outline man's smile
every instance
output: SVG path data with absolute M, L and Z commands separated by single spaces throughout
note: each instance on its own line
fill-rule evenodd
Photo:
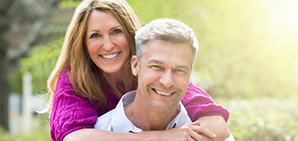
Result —
M 177 92 L 165 92 L 159 91 L 153 88 L 152 89 L 153 91 L 160 95 L 165 96 L 169 96 Z

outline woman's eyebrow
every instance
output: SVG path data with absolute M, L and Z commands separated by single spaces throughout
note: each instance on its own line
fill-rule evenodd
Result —
M 109 30 L 111 30 L 115 29 L 123 26 L 119 25 L 117 26 L 113 27 Z
M 92 30 L 88 30 L 87 33 L 92 32 L 102 32 L 100 30 L 90 29 Z

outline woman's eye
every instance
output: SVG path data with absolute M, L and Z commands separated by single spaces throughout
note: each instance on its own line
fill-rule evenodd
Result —
M 122 33 L 122 30 L 118 29 L 114 29 L 116 30 L 113 30 L 111 34 L 113 35 L 116 34 Z
M 97 33 L 95 33 L 91 35 L 90 38 L 96 38 L 101 37 L 101 35 Z

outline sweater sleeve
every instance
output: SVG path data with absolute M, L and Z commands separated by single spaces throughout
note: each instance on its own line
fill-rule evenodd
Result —
M 87 98 L 83 98 L 76 95 L 74 90 L 70 83 L 68 75 L 66 71 L 60 75 L 57 85 L 54 97 L 51 115 L 50 116 L 50 120 L 51 136 L 53 141 L 62 141 L 65 136 L 71 132 L 79 129 L 86 128 L 93 128 L 97 118 L 99 116 L 96 107 L 92 106 Z
M 204 116 L 209 116 L 218 115 L 222 116 L 225 120 L 227 122 L 229 117 L 229 113 L 227 109 L 221 106 L 216 104 L 213 100 L 208 94 L 207 92 L 206 92 L 191 80 L 188 86 L 187 91 L 184 97 L 181 102 L 182 102 L 186 109 L 191 120 L 194 121 Z

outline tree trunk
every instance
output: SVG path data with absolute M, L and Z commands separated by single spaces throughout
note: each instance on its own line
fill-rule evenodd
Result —
M 43 4 L 45 5 L 44 12 L 40 13 L 37 13 L 38 17 L 33 20 L 29 22 L 24 22 L 28 25 L 33 25 L 32 29 L 27 35 L 29 38 L 26 40 L 19 43 L 15 46 L 12 46 L 11 43 L 16 42 L 13 35 L 11 39 L 4 36 L 8 34 L 10 27 L 14 21 L 12 17 L 14 16 L 9 13 L 13 6 L 15 2 L 21 2 L 18 0 L 0 0 L 0 40 L 0 127 L 7 131 L 9 130 L 8 105 L 9 100 L 8 98 L 10 90 L 10 77 L 14 70 L 16 63 L 20 58 L 25 56 L 29 51 L 31 49 L 31 45 L 36 39 L 42 26 L 43 26 L 45 21 L 50 14 L 54 6 L 58 5 L 61 0 L 45 0 Z M 20 26 L 20 31 L 22 28 Z M 32 2 L 35 3 L 35 1 Z
M 7 31 L 9 26 L 11 23 L 10 18 L 8 15 L 8 11 L 12 6 L 15 1 L 16 0 L 3 0 L 1 1 L 0 10 L 0 14 L 1 12 L 0 19 L 0 113 L 0 128 L 2 128 L 6 131 L 8 131 L 9 127 L 8 123 L 8 100 L 9 102 L 8 96 L 10 91 L 9 84 L 9 61 L 7 55 L 9 46 L 9 42 L 6 40 L 4 36 Z
M 7 65 L 8 67 L 8 61 L 6 57 L 5 56 L 5 50 L 1 50 L 0 53 L 0 89 L 0 112 L 1 110 L 0 119 L 0 129 L 1 127 L 5 130 L 8 131 L 8 103 L 9 87 L 8 71 Z M 3 41 L 1 44 L 4 46 Z

